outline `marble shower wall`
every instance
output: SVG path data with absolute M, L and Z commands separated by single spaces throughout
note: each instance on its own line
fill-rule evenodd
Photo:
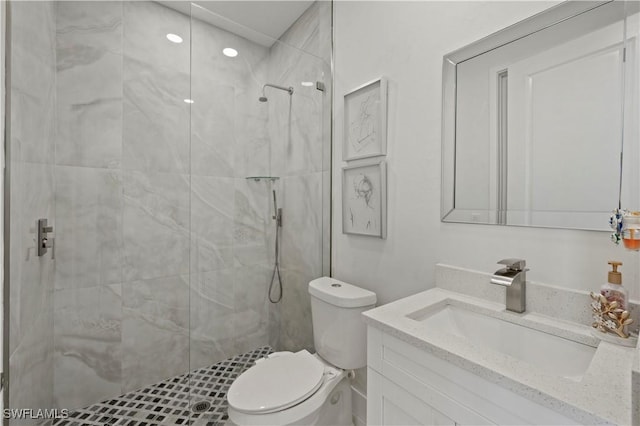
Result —
M 154 2 L 123 2 L 122 17 L 122 42 L 123 56 L 122 79 L 123 112 L 122 135 L 123 204 L 122 216 L 123 262 L 121 350 L 121 394 L 189 370 L 189 310 L 190 168 L 189 105 L 183 101 L 190 98 L 189 76 L 190 68 L 190 18 Z M 169 42 L 165 36 L 169 33 L 178 34 L 184 41 L 179 44 Z
M 266 76 L 268 49 L 152 2 L 57 2 L 57 124 L 55 186 L 58 245 L 55 278 L 55 406 L 69 408 L 82 407 L 269 343 L 266 292 L 270 271 L 270 184 L 247 181 L 245 175 L 266 173 L 269 169 L 270 147 L 267 129 L 267 110 L 256 100 Z M 220 51 L 231 44 L 242 53 L 238 58 L 226 58 Z M 167 32 L 181 35 L 183 42 L 175 45 L 166 39 Z
M 122 23 L 122 4 L 113 2 L 56 2 L 57 81 L 56 184 L 57 249 L 54 306 L 54 403 L 56 407 L 72 409 L 121 393 L 122 361 L 122 303 L 124 254 L 123 239 L 123 211 L 124 207 L 122 157 L 123 102 L 122 85 L 123 66 Z
M 281 177 L 281 197 L 283 201 L 284 223 L 282 230 L 281 260 L 284 289 L 284 296 L 281 304 L 272 307 L 270 328 L 271 344 L 275 349 L 296 351 L 305 348 L 313 351 L 313 340 L 310 301 L 307 287 L 310 280 L 329 274 L 329 218 L 330 210 L 331 102 L 332 84 L 331 67 L 331 2 L 317 1 L 295 22 L 271 49 L 268 74 L 270 82 L 295 88 L 290 104 L 288 97 L 274 95 L 269 97 L 269 132 L 272 147 L 271 158 L 273 173 Z M 316 81 L 325 83 L 324 93 L 315 89 Z M 302 86 L 300 82 L 312 82 L 313 86 Z
M 12 2 L 10 9 L 11 34 L 9 84 L 11 106 L 8 121 L 10 136 L 7 153 L 10 181 L 10 246 L 6 253 L 10 256 L 9 283 L 9 316 L 9 408 L 51 408 L 53 395 L 53 293 L 54 263 L 51 258 L 51 252 L 39 258 L 36 251 L 36 220 L 47 217 L 55 227 L 53 178 L 55 103 L 55 10 L 52 2 Z M 25 420 L 15 420 L 20 424 L 30 424 Z
M 153 2 L 56 2 L 57 84 L 57 125 L 55 165 L 55 189 L 58 249 L 56 254 L 54 332 L 54 402 L 56 407 L 73 409 L 97 402 L 186 371 L 189 363 L 189 245 L 190 233 L 189 106 L 183 100 L 189 98 L 189 18 Z M 171 44 L 165 37 L 169 32 L 180 34 L 186 42 Z
M 123 126 L 122 95 L 123 56 L 122 39 L 122 4 L 115 2 L 56 2 L 57 88 L 57 121 L 55 166 L 56 228 L 57 248 L 54 307 L 54 407 L 72 409 L 121 393 L 122 346 L 123 228 L 123 209 L 122 130 Z
M 16 2 L 12 3 L 11 138 L 11 259 L 10 406 L 79 408 L 268 343 L 279 349 L 312 348 L 309 302 L 306 286 L 309 279 L 328 273 L 328 191 L 330 107 L 330 4 L 323 2 L 313 5 L 271 50 L 152 2 L 63 2 Z M 274 258 L 273 188 L 285 213 L 281 259 L 285 296 L 281 305 L 268 304 L 267 294 Z M 35 256 L 35 220 L 47 216 L 55 227 L 56 259 Z M 265 82 L 296 86 L 290 109 L 287 97 L 274 93 L 267 104 L 256 101 Z M 325 93 L 299 86 L 300 81 L 324 81 Z M 279 182 L 246 180 L 247 175 L 281 175 Z M 229 59 L 219 52 L 230 45 L 241 54 Z M 182 44 L 169 43 L 166 33 L 180 34 Z M 311 56 L 290 46 L 313 52 Z

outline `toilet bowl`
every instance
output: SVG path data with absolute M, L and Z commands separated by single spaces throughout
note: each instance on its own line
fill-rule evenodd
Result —
M 287 425 L 291 424 L 306 425 L 351 425 L 351 391 L 346 372 L 332 366 L 318 356 L 304 350 L 296 353 L 285 352 L 272 354 L 269 358 L 261 360 L 242 375 L 234 382 L 227 396 L 229 407 L 229 420 L 235 425 Z
M 317 353 L 312 354 L 305 350 L 297 352 L 277 352 L 264 359 L 258 360 L 255 365 L 240 375 L 232 384 L 227 395 L 229 420 L 236 425 L 352 425 L 351 391 L 347 370 L 364 367 L 366 363 L 366 330 L 361 313 L 376 306 L 376 295 L 372 292 L 326 276 L 309 282 L 311 301 L 314 341 Z

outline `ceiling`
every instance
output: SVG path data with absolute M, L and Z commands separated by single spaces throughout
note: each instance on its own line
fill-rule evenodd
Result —
M 231 32 L 267 47 L 271 46 L 302 14 L 314 1 L 299 0 L 283 1 L 259 1 L 229 0 L 225 1 L 211 0 L 204 0 L 192 2 L 197 6 L 190 8 L 191 2 L 187 1 L 159 1 L 161 4 Z

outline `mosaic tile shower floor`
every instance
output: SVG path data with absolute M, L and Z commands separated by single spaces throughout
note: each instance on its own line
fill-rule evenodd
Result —
M 109 425 L 128 426 L 178 425 L 207 426 L 224 424 L 227 419 L 227 409 L 226 394 L 234 379 L 254 364 L 255 360 L 274 352 L 268 345 L 210 366 L 195 370 L 190 373 L 177 376 L 139 390 L 71 412 L 69 418 L 57 420 L 52 425 L 59 426 L 104 426 Z M 205 400 L 211 404 L 209 409 L 201 413 L 191 412 L 191 405 Z

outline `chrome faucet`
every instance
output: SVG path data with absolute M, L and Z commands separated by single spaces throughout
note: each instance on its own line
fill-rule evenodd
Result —
M 514 312 L 521 313 L 526 310 L 526 272 L 529 268 L 525 268 L 527 261 L 520 259 L 504 259 L 498 262 L 498 264 L 506 265 L 506 267 L 495 272 L 492 276 L 490 282 L 499 285 L 506 286 L 506 309 Z

